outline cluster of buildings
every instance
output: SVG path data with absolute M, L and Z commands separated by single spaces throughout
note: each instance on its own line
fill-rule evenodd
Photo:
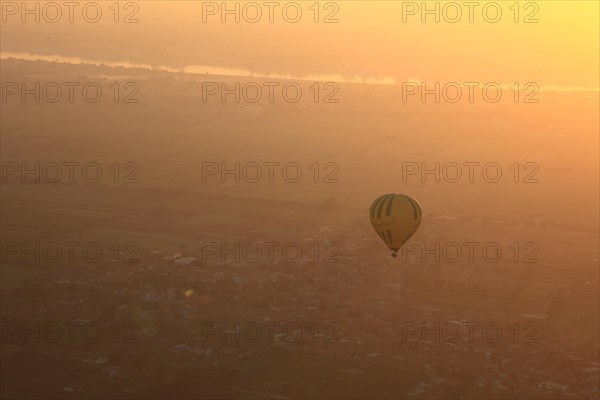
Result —
M 345 238 L 353 247 L 351 252 L 340 252 L 337 263 L 256 263 L 243 265 L 232 261 L 221 263 L 201 262 L 191 254 L 154 251 L 129 265 L 111 263 L 91 266 L 77 274 L 45 280 L 29 280 L 3 294 L 10 301 L 3 311 L 2 347 L 5 355 L 25 350 L 80 360 L 91 372 L 64 387 L 65 393 L 115 393 L 109 390 L 134 392 L 145 389 L 147 382 L 167 384 L 188 380 L 287 397 L 319 396 L 324 380 L 338 382 L 368 380 L 368 372 L 379 368 L 415 378 L 408 383 L 384 382 L 370 392 L 374 398 L 393 393 L 410 398 L 443 398 L 447 397 L 494 398 L 597 397 L 600 366 L 597 361 L 598 348 L 584 356 L 551 341 L 547 313 L 512 316 L 504 312 L 459 312 L 453 307 L 416 296 L 417 285 L 425 285 L 426 277 L 417 278 L 404 274 L 387 260 L 388 255 L 373 251 L 367 239 L 356 233 L 357 238 Z M 336 365 L 328 370 L 329 375 L 306 382 L 300 376 L 258 378 L 247 372 L 259 359 L 268 366 L 271 355 L 275 361 L 282 353 L 284 359 L 329 360 Z M 62 329 L 62 337 L 56 341 L 56 325 Z

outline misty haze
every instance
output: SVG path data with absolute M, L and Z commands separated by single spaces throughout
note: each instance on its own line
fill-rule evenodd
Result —
M 0 398 L 5 399 L 349 399 L 600 399 L 599 3 L 586 1 L 492 2 L 400 1 L 278 2 L 128 1 L 102 2 L 1 1 L 0 31 L 0 212 Z

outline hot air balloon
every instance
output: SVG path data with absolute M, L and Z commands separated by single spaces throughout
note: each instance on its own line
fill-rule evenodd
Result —
M 376 199 L 372 204 L 370 210 L 370 220 L 374 229 L 381 238 L 393 252 L 392 257 L 396 258 L 398 250 L 407 242 L 417 230 L 421 222 L 422 215 L 422 211 L 420 206 L 416 200 L 406 195 L 398 194 L 385 194 Z

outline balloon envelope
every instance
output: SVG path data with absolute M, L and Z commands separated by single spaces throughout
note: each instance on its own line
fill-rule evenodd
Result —
M 372 204 L 370 210 L 370 220 L 373 228 L 390 249 L 394 251 L 393 256 L 410 238 L 417 230 L 421 222 L 422 215 L 422 211 L 418 202 L 409 196 L 400 194 L 388 194 L 378 197 Z

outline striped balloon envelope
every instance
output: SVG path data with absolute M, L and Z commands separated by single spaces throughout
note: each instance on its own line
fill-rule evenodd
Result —
M 422 211 L 418 202 L 414 199 L 406 195 L 398 194 L 386 194 L 377 198 L 372 204 L 370 210 L 370 221 L 375 231 L 391 250 L 393 250 L 392 256 L 395 258 L 398 251 L 413 235 L 417 230 L 421 222 L 422 216 Z

